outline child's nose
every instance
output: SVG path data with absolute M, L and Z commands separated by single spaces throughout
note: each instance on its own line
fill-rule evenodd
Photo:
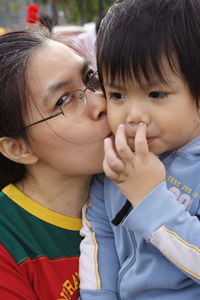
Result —
M 128 116 L 127 120 L 129 124 L 136 125 L 137 125 L 141 122 L 142 122 L 148 125 L 149 121 L 149 117 L 148 110 L 144 103 L 141 102 L 143 101 L 137 101 L 137 100 L 132 102 L 130 108 L 129 106 Z

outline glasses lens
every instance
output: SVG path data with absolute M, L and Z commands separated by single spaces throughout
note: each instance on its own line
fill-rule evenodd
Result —
M 77 116 L 81 114 L 83 111 L 85 107 L 86 103 L 86 97 L 82 90 L 77 90 L 69 95 L 66 100 L 63 104 L 62 109 L 64 115 L 68 118 L 72 118 Z

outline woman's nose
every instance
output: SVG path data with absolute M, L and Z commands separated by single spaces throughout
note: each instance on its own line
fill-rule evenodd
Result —
M 102 93 L 94 92 L 89 91 L 88 93 L 87 91 L 87 101 L 86 108 L 89 114 L 90 118 L 94 119 L 92 120 L 97 120 L 101 118 L 102 118 L 102 116 L 107 114 L 107 111 L 106 100 Z

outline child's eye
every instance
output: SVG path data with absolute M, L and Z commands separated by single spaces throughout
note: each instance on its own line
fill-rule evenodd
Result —
M 123 94 L 115 92 L 116 93 L 111 93 L 109 97 L 107 98 L 109 99 L 117 102 L 122 101 L 124 101 L 125 97 Z
M 150 98 L 157 99 L 162 99 L 167 96 L 167 93 L 163 92 L 155 91 L 151 92 L 148 94 L 149 99 Z

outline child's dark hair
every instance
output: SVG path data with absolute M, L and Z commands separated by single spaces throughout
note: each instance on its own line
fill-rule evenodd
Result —
M 200 0 L 118 0 L 111 8 L 102 22 L 98 33 L 97 42 L 97 63 L 100 80 L 103 86 L 103 76 L 109 76 L 111 82 L 117 79 L 125 81 L 134 77 L 139 84 L 142 85 L 142 79 L 151 82 L 155 76 L 159 78 L 161 82 L 167 82 L 168 79 L 162 66 L 163 57 L 167 60 L 171 69 L 179 74 L 186 82 L 192 95 L 199 107 L 200 84 Z
M 28 143 L 28 137 L 25 129 L 24 116 L 27 112 L 27 104 L 30 99 L 30 91 L 28 82 L 27 69 L 29 59 L 36 50 L 43 45 L 49 33 L 42 31 L 20 31 L 16 32 L 11 32 L 4 35 L 0 36 L 0 111 L 0 137 L 24 138 Z M 22 179 L 25 175 L 25 165 L 16 163 L 8 159 L 1 154 L 0 155 L 0 189 L 10 183 L 14 183 Z
M 47 14 L 40 14 L 39 20 L 40 24 L 44 26 L 50 31 L 52 31 L 53 28 L 56 24 L 57 26 L 56 22 L 57 21 L 53 18 L 54 17 Z

